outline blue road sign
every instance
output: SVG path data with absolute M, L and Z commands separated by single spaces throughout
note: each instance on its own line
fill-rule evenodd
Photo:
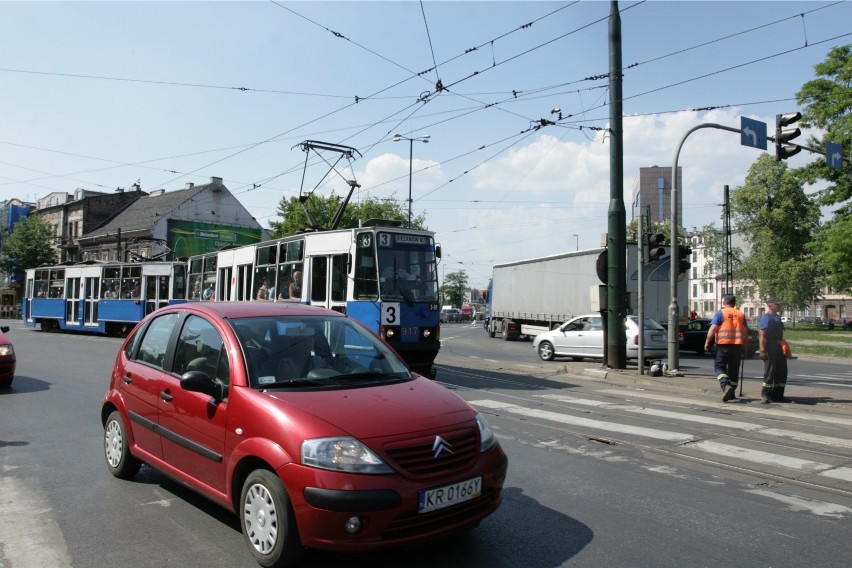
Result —
M 842 145 L 830 142 L 826 142 L 825 158 L 827 166 L 836 170 L 842 170 L 843 166 L 843 162 Z
M 766 123 L 744 117 L 741 117 L 741 144 L 745 146 L 753 147 L 758 149 L 767 150 L 767 128 Z

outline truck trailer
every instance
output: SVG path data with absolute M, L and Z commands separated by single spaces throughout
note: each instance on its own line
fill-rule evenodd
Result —
M 499 332 L 504 340 L 535 336 L 555 328 L 573 317 L 601 311 L 601 294 L 606 294 L 597 272 L 597 265 L 605 247 L 495 265 L 489 286 L 485 330 L 494 338 Z M 664 324 L 668 322 L 669 306 L 671 302 L 669 269 L 670 255 L 646 264 L 644 268 L 644 316 Z M 638 261 L 638 246 L 629 243 L 626 255 L 627 314 L 638 314 L 639 294 Z M 685 278 L 677 284 L 680 318 L 686 320 L 688 283 Z

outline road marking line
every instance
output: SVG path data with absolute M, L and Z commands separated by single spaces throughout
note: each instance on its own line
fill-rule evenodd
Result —
M 684 447 L 695 448 L 710 453 L 740 459 L 751 462 L 774 466 L 779 466 L 800 471 L 817 473 L 834 467 L 828 464 L 766 452 L 759 450 L 754 450 L 712 441 L 699 441 Z
M 822 472 L 820 475 L 831 478 L 836 479 L 852 482 L 852 468 L 848 467 L 839 467 L 826 471 Z
M 492 400 L 468 401 L 473 406 L 503 411 L 518 415 L 543 419 L 559 423 L 627 434 L 675 442 L 687 442 L 695 440 L 692 435 L 675 432 L 621 424 L 572 416 L 560 413 L 537 409 L 533 409 Z
M 786 495 L 763 489 L 752 489 L 745 492 L 766 497 L 785 503 L 790 506 L 790 509 L 794 511 L 805 511 L 816 515 L 837 518 L 842 518 L 848 515 L 852 514 L 852 509 L 843 505 L 813 500 L 791 495 Z
M 597 392 L 622 396 L 628 398 L 636 398 L 651 399 L 655 401 L 662 401 L 716 408 L 724 408 L 733 412 L 739 412 L 782 417 L 790 419 L 792 418 L 811 421 L 818 421 L 836 425 L 852 426 L 852 420 L 833 416 L 814 414 L 805 414 L 764 407 L 755 408 L 735 403 L 726 403 L 706 401 L 698 398 L 685 398 L 669 396 L 651 392 L 647 392 L 616 389 L 604 389 Z
M 636 406 L 620 405 L 616 403 L 586 399 L 573 398 L 568 396 L 555 394 L 534 395 L 539 398 L 587 406 L 599 407 L 615 406 L 615 410 L 686 421 L 731 428 L 800 441 L 848 449 L 852 449 L 852 440 L 848 439 L 812 434 L 808 434 L 795 431 L 776 428 L 770 428 L 763 425 L 713 417 L 661 410 Z
M 616 409 L 633 413 L 642 414 L 659 417 L 676 419 L 685 421 L 750 431 L 759 430 L 765 427 L 761 425 L 707 416 L 699 416 L 691 414 L 676 412 L 634 406 L 632 407 L 620 407 Z M 536 397 L 562 401 L 575 404 L 599 407 L 612 406 L 613 402 L 605 402 L 583 399 L 575 399 L 562 395 L 536 395 Z

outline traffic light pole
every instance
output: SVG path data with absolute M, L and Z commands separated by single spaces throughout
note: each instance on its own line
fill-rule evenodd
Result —
M 677 288 L 679 268 L 678 225 L 678 181 L 677 168 L 680 151 L 688 136 L 699 129 L 708 128 L 714 128 L 732 132 L 741 133 L 741 129 L 721 125 L 713 123 L 703 123 L 692 128 L 685 134 L 679 143 L 674 154 L 672 170 L 672 178 L 670 202 L 671 206 L 670 228 L 671 236 L 671 267 L 670 271 L 671 303 L 669 307 L 668 332 L 668 371 L 676 371 L 679 366 L 679 345 L 678 341 L 679 321 L 679 313 Z

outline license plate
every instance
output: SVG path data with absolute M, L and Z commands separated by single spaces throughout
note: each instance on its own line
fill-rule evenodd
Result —
M 477 477 L 468 480 L 420 492 L 418 510 L 421 513 L 437 510 L 471 500 L 481 495 L 482 485 L 482 477 Z
M 664 338 L 663 334 L 657 333 L 655 333 L 651 335 L 651 337 L 652 341 L 659 342 L 663 342 Z

